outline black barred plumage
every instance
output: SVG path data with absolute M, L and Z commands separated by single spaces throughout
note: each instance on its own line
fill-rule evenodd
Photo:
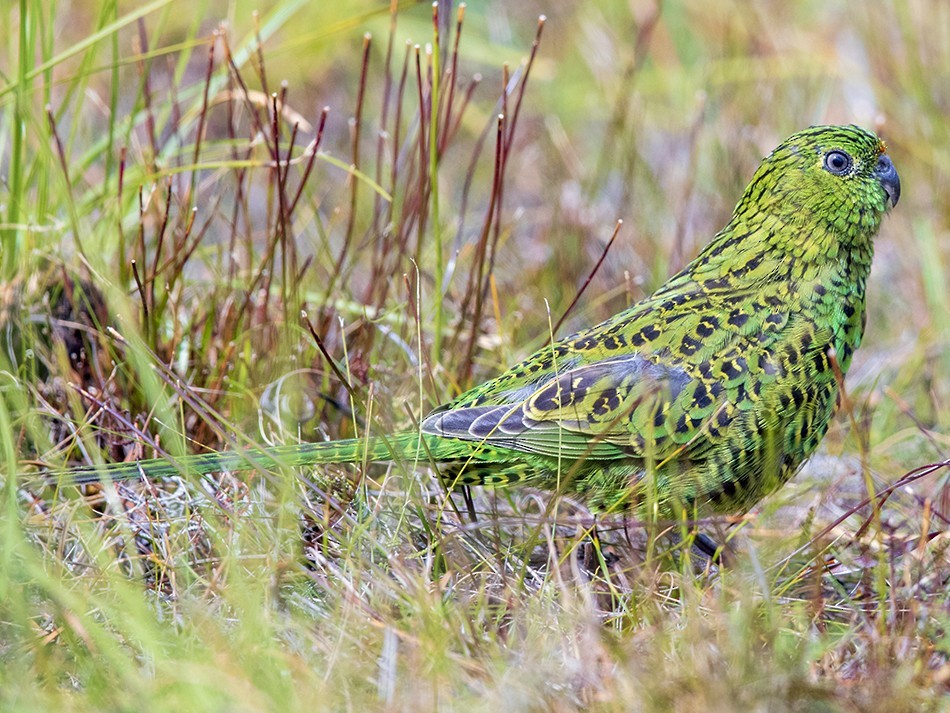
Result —
M 175 463 L 153 460 L 52 474 L 71 482 L 171 474 L 180 469 L 196 472 L 394 459 L 436 464 L 449 485 L 521 482 L 583 494 L 594 508 L 615 509 L 651 503 L 656 514 L 672 515 L 681 507 L 728 513 L 742 512 L 790 478 L 825 435 L 839 394 L 835 368 L 845 374 L 862 337 L 865 315 L 865 288 L 873 253 L 872 240 L 886 211 L 899 200 L 900 181 L 880 139 L 857 126 L 812 127 L 791 136 L 762 161 L 729 221 L 692 262 L 648 298 L 600 324 L 545 347 L 501 375 L 465 393 L 424 419 L 418 433 L 251 451 L 192 456 Z

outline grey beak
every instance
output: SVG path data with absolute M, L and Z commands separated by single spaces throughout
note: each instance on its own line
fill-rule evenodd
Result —
M 900 178 L 890 158 L 886 155 L 882 154 L 878 159 L 874 174 L 887 195 L 888 201 L 891 207 L 896 206 L 899 200 L 901 191 Z

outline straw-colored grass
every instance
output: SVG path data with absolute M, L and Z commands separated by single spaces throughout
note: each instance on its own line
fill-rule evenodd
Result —
M 950 448 L 950 5 L 940 0 L 859 2 L 472 2 L 457 45 L 456 9 L 442 3 L 438 35 L 429 4 L 245 2 L 62 3 L 22 0 L 0 10 L 0 387 L 0 710 L 908 711 L 949 709 L 950 668 L 947 458 Z M 869 327 L 848 379 L 848 399 L 818 454 L 797 478 L 735 527 L 708 526 L 732 548 L 726 566 L 711 565 L 674 537 L 655 539 L 619 517 L 594 522 L 582 505 L 526 489 L 447 495 L 427 468 L 337 467 L 55 491 L 25 482 L 39 467 L 358 435 L 409 427 L 430 409 L 542 345 L 593 271 L 592 280 L 558 334 L 595 322 L 649 293 L 720 228 L 760 158 L 790 132 L 813 123 L 859 123 L 884 135 L 904 186 L 901 203 L 882 227 L 869 292 Z M 624 226 L 596 271 L 618 219 Z

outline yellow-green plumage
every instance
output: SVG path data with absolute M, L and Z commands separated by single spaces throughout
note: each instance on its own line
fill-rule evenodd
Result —
M 787 480 L 815 449 L 826 431 L 839 393 L 832 358 L 844 374 L 862 337 L 865 315 L 865 286 L 872 260 L 872 240 L 887 209 L 898 203 L 899 178 L 878 137 L 857 127 L 811 127 L 790 137 L 762 161 L 729 221 L 695 259 L 648 298 L 596 326 L 546 346 L 501 375 L 465 393 L 423 419 L 420 431 L 387 437 L 290 446 L 265 451 L 216 453 L 185 458 L 174 464 L 162 459 L 64 472 L 70 482 L 173 474 L 182 469 L 203 473 L 229 469 L 393 459 L 435 462 L 449 484 L 524 483 L 583 494 L 592 506 L 603 509 L 635 508 L 649 502 L 659 514 L 671 514 L 680 506 L 715 512 L 742 512 Z

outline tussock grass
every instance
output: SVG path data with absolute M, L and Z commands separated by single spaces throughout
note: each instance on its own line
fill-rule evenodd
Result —
M 108 2 L 83 7 L 24 0 L 0 11 L 6 46 L 0 62 L 0 327 L 0 483 L 0 708 L 12 710 L 881 710 L 946 710 L 950 669 L 946 463 L 950 446 L 950 323 L 946 298 L 950 261 L 950 18 L 943 2 L 697 4 L 615 2 L 475 5 L 466 9 L 397 3 L 232 5 L 161 0 L 134 7 Z M 37 467 L 379 433 L 407 427 L 435 406 L 560 334 L 604 317 L 650 292 L 722 225 L 760 157 L 792 130 L 817 122 L 857 122 L 883 133 L 906 186 L 900 205 L 883 227 L 870 288 L 869 329 L 848 380 L 848 398 L 820 453 L 798 478 L 739 524 L 703 523 L 731 547 L 726 567 L 712 565 L 677 537 L 659 537 L 620 517 L 595 519 L 578 504 L 526 489 L 447 494 L 428 470 L 410 464 L 230 475 L 84 489 L 41 489 L 23 479 Z

